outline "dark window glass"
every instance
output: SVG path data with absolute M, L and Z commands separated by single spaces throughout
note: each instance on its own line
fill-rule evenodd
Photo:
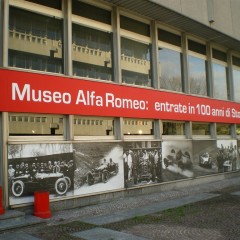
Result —
M 137 85 L 147 86 L 151 87 L 151 70 L 150 51 L 150 47 L 148 44 L 144 44 L 139 42 L 127 39 L 122 37 L 121 40 L 121 59 L 122 77 L 122 81 L 125 83 Z
M 73 45 L 72 49 L 73 63 L 73 71 L 74 75 L 104 80 L 112 80 L 112 38 L 110 33 L 104 32 L 79 25 L 73 24 Z
M 9 66 L 45 71 L 60 73 L 62 73 L 63 69 L 62 65 L 63 65 L 62 53 L 63 37 L 62 35 L 63 31 L 63 25 L 62 20 L 58 20 L 54 18 L 45 16 L 22 10 L 15 8 L 10 8 L 9 19 Z
M 181 122 L 163 122 L 163 130 L 162 135 L 185 135 L 185 123 Z
M 190 87 L 190 91 L 192 94 L 205 95 L 206 97 L 207 93 L 207 85 L 206 70 L 207 64 L 205 60 L 200 58 L 198 58 L 190 55 L 188 56 L 189 74 Z
M 240 70 L 234 69 L 233 70 L 233 86 L 234 100 L 238 102 L 240 102 L 240 93 L 239 95 L 240 91 Z
M 100 22 L 105 23 L 110 25 L 111 23 L 111 12 L 108 11 L 82 2 L 77 1 L 73 1 L 72 8 L 72 10 L 73 14 L 77 15 L 94 20 Z
M 223 100 L 227 100 L 228 98 L 228 92 L 227 75 L 227 69 L 225 66 L 215 63 L 213 63 L 213 96 L 214 98 L 218 98 Z
M 42 5 L 53 8 L 61 10 L 62 7 L 61 0 L 53 0 L 55 1 L 51 0 L 25 0 L 27 1 Z
M 226 62 L 227 62 L 227 57 L 226 53 L 223 52 L 216 49 L 212 49 L 213 58 Z
M 231 133 L 231 126 L 230 124 L 218 123 L 217 124 L 217 135 L 230 135 Z
M 240 67 L 240 58 L 233 56 L 232 59 L 233 65 Z
M 202 44 L 195 42 L 191 40 L 188 40 L 188 49 L 197 53 L 199 53 L 205 55 L 206 55 L 206 46 Z
M 158 29 L 158 40 L 174 45 L 181 47 L 181 36 L 177 35 L 161 29 Z
M 150 26 L 146 24 L 124 16 L 121 16 L 120 19 L 120 24 L 121 28 L 126 30 L 140 34 L 146 36 L 150 36 Z
M 236 134 L 239 135 L 240 135 L 240 125 L 237 124 L 236 127 Z
M 17 51 L 9 50 L 9 66 L 21 68 L 33 69 L 34 70 L 45 71 L 58 73 L 62 73 L 62 60 L 60 59 L 54 59 L 52 62 L 50 58 L 44 56 L 19 52 Z
M 210 135 L 210 124 L 208 123 L 193 123 L 192 126 L 192 134 L 195 135 Z
M 182 92 L 182 57 L 181 53 L 170 49 L 164 48 L 159 48 L 158 52 L 159 56 L 160 72 L 160 77 L 159 75 L 160 81 L 160 87 L 163 89 L 171 90 L 173 91 Z
M 84 46 L 92 49 L 97 49 L 103 51 L 111 51 L 111 35 L 108 33 L 97 30 L 90 28 L 74 24 L 73 25 L 73 43 L 80 46 Z

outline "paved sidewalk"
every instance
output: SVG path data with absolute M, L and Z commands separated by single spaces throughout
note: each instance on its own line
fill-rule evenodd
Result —
M 109 202 L 75 209 L 66 210 L 54 213 L 52 218 L 49 219 L 46 224 L 46 229 L 56 228 L 60 229 L 65 224 L 70 224 L 65 226 L 71 226 L 72 222 L 77 221 L 83 222 L 87 224 L 93 224 L 95 227 L 81 231 L 70 229 L 65 238 L 55 238 L 58 239 L 87 239 L 85 240 L 128 239 L 136 240 L 153 239 L 151 238 L 146 238 L 121 231 L 112 230 L 102 226 L 106 224 L 127 220 L 136 217 L 157 213 L 167 209 L 170 209 L 182 206 L 188 204 L 215 198 L 221 195 L 221 190 L 225 188 L 232 188 L 240 186 L 240 177 L 236 177 L 215 182 L 168 191 L 133 197 L 129 197 L 113 200 Z M 34 233 L 41 231 L 37 227 L 33 227 L 30 229 L 23 229 L 22 231 L 8 232 L 0 235 L 0 240 L 17 239 L 22 240 L 53 239 L 46 234 L 41 237 Z M 236 190 L 233 194 L 240 197 L 240 192 Z M 188 240 L 193 238 L 184 238 Z M 223 238 L 215 238 L 219 240 Z
M 137 208 L 124 210 L 119 212 L 114 212 L 109 214 L 96 216 L 97 217 L 91 217 L 81 218 L 81 221 L 97 225 L 101 225 L 122 221 L 128 219 L 130 219 L 136 216 L 142 216 L 146 215 L 151 214 L 165 210 L 174 208 L 200 201 L 206 200 L 220 195 L 218 194 L 200 193 L 202 194 L 186 196 L 178 199 L 166 200 L 159 203 L 154 203 L 144 206 L 146 207 L 141 207 Z

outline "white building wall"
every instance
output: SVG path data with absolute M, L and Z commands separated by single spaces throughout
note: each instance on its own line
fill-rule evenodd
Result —
M 240 30 L 239 26 L 240 18 L 240 0 L 149 0 L 170 9 L 183 15 L 193 19 L 203 24 L 239 40 L 240 40 Z M 213 22 L 210 22 L 209 16 L 213 18 Z M 213 7 L 211 10 L 211 3 Z

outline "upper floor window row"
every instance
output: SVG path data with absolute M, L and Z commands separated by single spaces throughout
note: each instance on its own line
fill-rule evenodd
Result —
M 237 93 L 240 89 L 240 57 L 232 56 L 233 72 L 233 91 L 231 92 L 229 87 L 227 53 L 215 47 L 211 49 L 211 56 L 212 64 L 208 65 L 208 57 L 206 43 L 187 37 L 187 57 L 182 47 L 183 41 L 181 33 L 160 27 L 157 28 L 158 48 L 158 65 L 152 59 L 152 49 L 151 27 L 149 21 L 131 17 L 124 12 L 120 12 L 119 24 L 120 30 L 120 63 L 121 79 L 114 79 L 115 73 L 113 56 L 116 50 L 113 46 L 113 38 L 112 13 L 111 8 L 92 5 L 85 1 L 72 1 L 72 10 L 71 41 L 71 67 L 70 74 L 79 77 L 120 82 L 128 84 L 150 87 L 155 86 L 152 81 L 158 81 L 160 88 L 166 90 L 178 92 L 186 92 L 194 95 L 207 96 L 225 100 L 232 98 L 236 101 L 240 101 Z M 64 43 L 64 26 L 63 15 L 59 14 L 63 8 L 62 1 L 28 0 L 22 9 L 12 1 L 9 10 L 8 66 L 12 67 L 64 74 L 64 47 L 70 47 Z M 158 70 L 158 79 L 152 79 L 153 68 Z M 34 13 L 31 8 L 33 3 L 36 8 Z M 187 58 L 187 74 L 184 65 Z M 43 12 L 45 8 L 52 11 Z M 212 70 L 212 76 L 208 74 Z M 186 75 L 188 80 L 186 85 Z

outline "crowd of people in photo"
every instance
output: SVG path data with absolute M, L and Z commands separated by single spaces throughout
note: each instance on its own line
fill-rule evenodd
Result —
M 63 173 L 65 177 L 66 176 L 73 176 L 74 170 L 74 164 L 73 160 L 65 161 L 67 160 L 57 161 L 47 161 L 41 162 L 36 158 L 35 157 L 36 162 L 29 163 L 27 162 L 23 162 L 14 164 L 10 164 L 8 170 L 8 176 L 10 181 L 15 178 L 19 177 L 20 176 L 29 175 L 33 178 L 39 173 Z
M 219 172 L 226 171 L 233 171 L 237 169 L 237 159 L 238 155 L 237 146 L 232 144 L 230 146 L 226 146 L 224 147 L 221 143 L 221 147 L 219 149 L 218 147 L 217 158 L 218 170 Z
M 148 148 L 150 149 L 129 149 L 125 151 L 124 151 L 123 155 L 124 165 L 124 177 L 126 181 L 129 181 L 134 180 L 134 184 L 136 184 L 143 174 L 145 174 L 149 173 L 150 178 L 149 181 L 156 182 L 154 181 L 161 182 L 162 174 L 162 158 L 161 149 L 154 149 Z

